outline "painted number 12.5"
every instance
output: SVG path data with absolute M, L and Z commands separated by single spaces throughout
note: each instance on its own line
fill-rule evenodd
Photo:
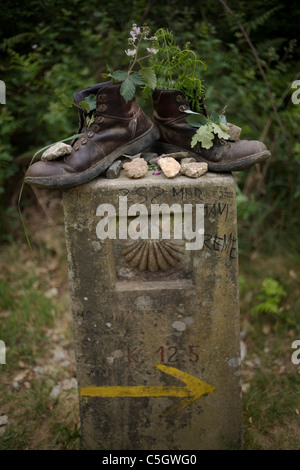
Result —
M 169 363 L 167 364 L 174 363 L 179 363 L 177 362 L 185 363 L 186 361 L 193 362 L 198 362 L 199 358 L 198 354 L 195 350 L 200 346 L 191 345 L 187 347 L 187 353 L 184 358 L 181 349 L 179 352 L 177 346 L 160 346 L 155 353 L 159 354 L 160 361 L 162 364 Z

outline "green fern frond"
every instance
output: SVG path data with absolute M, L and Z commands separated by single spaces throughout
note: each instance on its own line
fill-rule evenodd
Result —
M 195 52 L 190 49 L 190 42 L 186 43 L 183 49 L 178 46 L 174 40 L 173 33 L 165 29 L 161 28 L 155 33 L 156 41 L 155 46 L 159 51 L 153 59 L 152 66 L 157 78 L 157 87 L 171 90 L 178 89 L 184 92 L 191 107 L 194 111 L 201 112 L 201 99 L 203 95 L 204 89 L 201 78 L 201 72 L 206 69 L 206 64 L 199 58 Z M 147 88 L 144 92 L 144 96 L 147 96 Z
M 269 300 L 261 303 L 252 309 L 252 312 L 255 313 L 265 313 L 270 314 L 277 315 L 279 311 L 278 305 L 275 303 Z
M 272 15 L 283 7 L 283 5 L 278 5 L 268 10 L 261 14 L 256 16 L 255 18 L 250 21 L 244 23 L 245 30 L 246 30 L 249 35 L 251 32 L 255 32 L 258 28 L 266 24 L 269 20 Z
M 30 32 L 24 32 L 12 37 L 6 38 L 4 38 L 2 44 L 0 44 L 0 50 L 12 49 L 13 48 L 17 45 L 21 43 L 27 43 L 32 39 L 34 38 L 34 33 Z
M 262 284 L 260 294 L 258 295 L 258 299 L 261 302 L 253 308 L 252 311 L 254 313 L 267 313 L 277 315 L 280 313 L 280 304 L 282 300 L 287 294 L 285 290 L 282 285 L 281 285 L 275 280 L 271 278 L 266 278 Z

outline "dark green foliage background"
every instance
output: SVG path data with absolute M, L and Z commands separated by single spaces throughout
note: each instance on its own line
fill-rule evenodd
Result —
M 14 224 L 20 226 L 14 201 L 22 183 L 23 174 L 32 156 L 39 148 L 72 135 L 77 131 L 77 114 L 75 108 L 66 108 L 61 98 L 62 93 L 72 99 L 73 92 L 102 80 L 102 74 L 108 67 L 126 70 L 128 62 L 124 51 L 127 47 L 127 38 L 133 22 L 139 25 L 147 22 L 153 33 L 161 27 L 170 29 L 181 46 L 190 41 L 190 46 L 208 66 L 202 77 L 206 90 L 206 105 L 209 112 L 221 112 L 226 105 L 227 120 L 243 128 L 242 138 L 263 140 L 272 151 L 272 160 L 265 166 L 237 174 L 240 239 L 241 249 L 256 248 L 261 244 L 272 250 L 282 234 L 289 233 L 289 244 L 293 250 L 299 248 L 300 156 L 300 144 L 298 140 L 300 124 L 300 106 L 291 102 L 291 83 L 300 77 L 299 29 L 300 9 L 298 0 L 283 2 L 278 0 L 250 1 L 227 0 L 235 17 L 228 13 L 219 0 L 201 0 L 192 2 L 145 0 L 116 2 L 69 0 L 5 0 L 0 7 L 0 79 L 6 83 L 6 105 L 0 105 L 0 227 L 2 240 L 10 240 L 14 236 Z M 258 68 L 254 55 L 237 23 L 238 18 L 252 41 L 258 55 L 278 110 L 275 115 L 266 85 Z M 147 114 L 152 112 L 151 102 L 137 96 Z

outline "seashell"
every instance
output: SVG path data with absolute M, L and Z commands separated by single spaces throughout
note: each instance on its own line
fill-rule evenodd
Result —
M 138 239 L 140 240 L 131 240 L 124 245 L 121 249 L 121 254 L 130 266 L 138 268 L 141 272 L 145 271 L 156 272 L 159 270 L 166 271 L 176 266 L 182 259 L 182 253 L 184 253 L 185 243 L 183 240 L 153 240 L 149 239 L 145 240 Z

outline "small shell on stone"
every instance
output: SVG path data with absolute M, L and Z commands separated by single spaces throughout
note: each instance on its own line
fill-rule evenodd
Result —
M 68 155 L 72 153 L 72 147 L 69 145 L 62 142 L 58 142 L 56 143 L 45 150 L 41 157 L 42 162 L 43 161 L 51 161 L 56 159 L 63 155 Z
M 166 271 L 176 266 L 180 262 L 182 257 L 181 254 L 184 252 L 185 244 L 184 240 L 153 240 L 149 239 L 145 240 L 131 240 L 122 247 L 121 254 L 130 266 L 138 268 L 141 272 L 145 271 L 156 272 L 159 270 Z

